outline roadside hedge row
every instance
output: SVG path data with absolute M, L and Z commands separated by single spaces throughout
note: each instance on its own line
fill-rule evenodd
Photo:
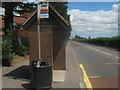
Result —
M 117 37 L 108 37 L 110 38 L 106 37 L 108 38 L 104 37 L 97 38 L 89 39 L 79 39 L 76 41 L 88 43 L 96 45 L 109 47 L 114 48 L 118 50 L 120 50 L 120 36 L 115 36 Z

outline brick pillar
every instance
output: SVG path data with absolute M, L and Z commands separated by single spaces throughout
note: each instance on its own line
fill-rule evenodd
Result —
M 55 30 L 54 28 L 53 35 L 53 58 L 54 66 L 54 70 L 66 70 L 66 40 L 65 31 L 61 28 L 56 28 Z
M 52 42 L 53 44 L 52 35 L 52 29 L 48 28 L 41 28 L 40 38 L 41 48 L 41 58 L 44 60 L 49 60 L 52 64 L 53 62 L 53 47 Z M 30 64 L 33 60 L 37 60 L 38 58 L 38 45 L 37 32 L 29 32 L 29 38 L 30 52 Z
M 38 58 L 38 46 L 37 37 L 37 33 L 35 32 L 29 32 L 29 48 L 30 46 L 29 51 L 29 55 L 30 65 L 33 60 L 37 60 Z
M 49 27 L 48 29 L 42 29 L 41 36 L 41 51 L 42 51 L 41 55 L 42 59 L 43 59 L 50 61 L 53 65 L 53 44 L 52 33 L 52 29 L 51 31 Z
M 48 60 L 52 63 L 54 71 L 55 70 L 65 70 L 66 68 L 66 35 L 64 30 L 60 28 L 56 28 L 46 27 L 47 28 L 42 28 L 41 31 L 40 35 L 41 37 L 41 55 L 42 59 L 47 60 Z M 30 64 L 33 60 L 37 60 L 38 58 L 38 45 L 37 40 L 38 42 L 37 37 L 37 32 L 29 32 L 29 37 L 30 53 Z

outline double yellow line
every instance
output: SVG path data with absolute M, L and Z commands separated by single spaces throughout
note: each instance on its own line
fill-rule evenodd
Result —
M 84 81 L 88 90 L 93 90 L 93 88 L 90 82 L 86 72 L 83 65 L 81 64 L 80 63 L 80 67 L 82 70 L 84 78 Z M 72 48 L 71 46 L 72 54 L 73 52 L 73 56 L 75 60 L 76 62 L 77 60 L 76 56 Z M 77 65 L 77 62 L 76 63 Z
M 83 65 L 81 64 L 79 65 L 82 70 L 84 78 L 84 81 L 88 90 L 93 90 L 92 84 L 91 83 L 88 77 Z

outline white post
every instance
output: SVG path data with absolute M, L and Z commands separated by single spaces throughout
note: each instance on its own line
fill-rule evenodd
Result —
M 40 50 L 41 52 L 40 45 L 40 2 L 38 0 L 38 6 L 37 10 L 38 8 L 37 16 L 38 28 L 38 59 L 41 59 L 41 54 Z

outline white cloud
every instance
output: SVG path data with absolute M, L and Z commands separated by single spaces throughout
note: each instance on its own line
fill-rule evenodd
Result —
M 4 15 L 4 11 L 5 11 L 1 6 L 0 8 L 0 15 Z
M 88 36 L 94 37 L 98 37 L 113 36 L 117 35 L 118 31 L 117 25 L 118 23 L 118 5 L 114 4 L 116 5 L 113 5 L 112 10 L 108 11 L 98 10 L 100 11 L 82 11 L 78 9 L 74 9 L 69 11 L 68 13 L 71 15 L 70 18 L 72 26 L 72 31 L 73 29 L 72 33 L 73 35 L 77 34 L 81 36 L 83 36 L 90 37 Z

